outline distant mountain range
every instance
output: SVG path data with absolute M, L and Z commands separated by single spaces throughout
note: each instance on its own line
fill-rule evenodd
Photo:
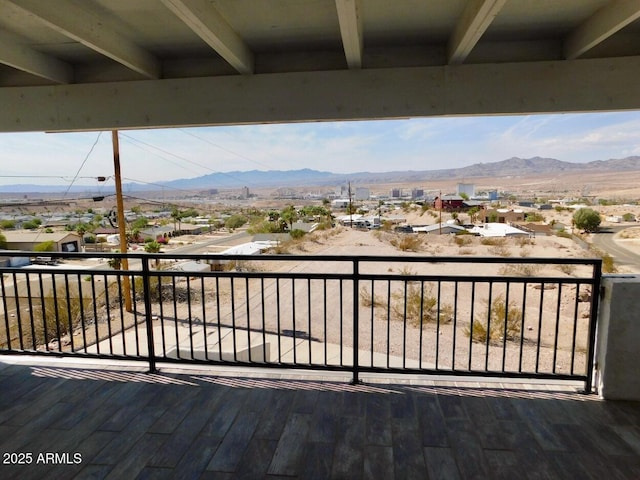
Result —
M 159 182 L 152 186 L 134 183 L 123 184 L 123 189 L 126 194 L 159 189 L 159 185 L 169 189 L 188 190 L 226 189 L 246 186 L 250 188 L 263 187 L 283 187 L 336 185 L 350 181 L 357 184 L 394 183 L 429 181 L 451 179 L 467 179 L 486 177 L 498 178 L 503 177 L 524 176 L 570 172 L 609 172 L 640 171 L 640 156 L 631 156 L 625 158 L 593 161 L 585 163 L 573 163 L 550 158 L 535 157 L 526 159 L 514 157 L 501 161 L 475 164 L 460 168 L 416 171 L 360 172 L 343 174 L 307 169 L 280 171 L 261 171 L 257 170 L 216 173 L 188 179 L 181 179 L 165 182 Z M 69 187 L 25 185 L 16 185 L 0 186 L 0 193 L 53 193 L 65 191 Z M 75 193 L 88 191 L 88 186 L 75 186 L 70 191 Z M 101 194 L 113 193 L 102 190 Z

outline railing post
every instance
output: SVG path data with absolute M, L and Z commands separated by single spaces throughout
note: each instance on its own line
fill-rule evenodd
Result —
M 599 307 L 600 289 L 602 277 L 602 260 L 597 260 L 593 267 L 593 283 L 591 291 L 591 298 L 590 319 L 588 347 L 587 368 L 587 377 L 585 383 L 585 393 L 590 394 L 593 388 L 594 360 L 595 354 L 595 344 L 597 325 L 598 313 Z
M 150 373 L 155 373 L 157 370 L 155 362 L 155 356 L 154 343 L 151 304 L 151 296 L 150 275 L 149 260 L 147 256 L 143 256 L 141 260 L 142 264 L 143 292 L 144 298 L 146 327 L 147 331 L 147 341 L 148 351 L 149 367 Z
M 353 376 L 351 384 L 357 384 L 361 383 L 359 377 L 359 297 L 358 293 L 359 279 L 359 262 L 356 257 L 353 261 Z

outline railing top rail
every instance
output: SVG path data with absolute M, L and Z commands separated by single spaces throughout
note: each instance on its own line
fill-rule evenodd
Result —
M 452 263 L 523 264 L 546 264 L 597 265 L 602 263 L 602 259 L 594 257 L 590 258 L 525 257 L 462 256 L 433 256 L 400 254 L 391 256 L 387 255 L 319 255 L 265 254 L 261 255 L 231 254 L 182 254 L 169 252 L 163 253 L 129 252 L 125 253 L 103 252 L 44 252 L 9 250 L 0 251 L 0 257 L 50 257 L 54 259 L 81 259 L 104 258 L 150 259 L 203 260 L 290 261 L 355 262 L 363 263 L 392 262 Z

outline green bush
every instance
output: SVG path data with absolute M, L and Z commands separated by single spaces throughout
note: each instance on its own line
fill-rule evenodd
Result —
M 595 232 L 598 228 L 601 222 L 600 216 L 597 212 L 590 208 L 581 208 L 574 213 L 573 218 L 573 222 L 576 227 L 577 228 L 586 232 Z
M 506 340 L 512 340 L 516 338 L 520 335 L 521 330 L 522 310 L 516 307 L 515 302 L 509 302 L 508 307 L 503 296 L 499 295 L 492 303 L 487 314 L 480 319 L 476 318 L 473 323 L 471 329 L 466 327 L 464 331 L 465 335 L 472 337 L 473 341 L 485 343 L 488 341 L 503 340 L 506 332 Z M 489 318 L 491 324 L 487 325 L 487 317 Z
M 41 222 L 38 218 L 33 220 L 27 221 L 22 223 L 22 228 L 30 230 L 32 230 L 36 229 L 40 226 Z
M 37 252 L 54 252 L 56 248 L 56 243 L 53 241 L 45 241 L 34 246 L 34 251 Z
M 241 227 L 246 224 L 248 220 L 245 216 L 241 215 L 231 215 L 225 222 L 225 227 L 230 230 L 233 230 Z
M 148 253 L 159 253 L 161 248 L 161 244 L 154 240 L 150 240 L 152 241 L 145 241 L 144 250 Z
M 532 212 L 526 214 L 525 220 L 529 222 L 543 222 L 545 221 L 545 217 L 541 214 L 537 212 Z
M 306 233 L 304 230 L 299 229 L 295 229 L 290 232 L 290 236 L 294 239 L 299 239 L 303 237 Z
M 16 224 L 15 220 L 11 220 L 7 219 L 5 220 L 1 220 L 0 223 L 0 228 L 5 229 L 15 229 Z

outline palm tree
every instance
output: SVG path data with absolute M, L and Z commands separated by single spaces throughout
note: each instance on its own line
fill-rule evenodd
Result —
M 293 224 L 297 218 L 297 212 L 294 206 L 292 205 L 291 205 L 282 210 L 280 217 L 290 226 L 290 230 L 291 229 L 293 228 Z
M 174 229 L 177 233 L 180 230 L 181 226 L 181 220 L 183 217 L 183 212 L 180 211 L 177 207 L 173 207 L 172 209 L 171 216 L 174 220 Z
M 159 253 L 162 247 L 160 243 L 155 240 L 154 240 L 150 242 L 146 242 L 144 248 L 145 252 L 150 253 Z M 160 259 L 156 257 L 155 262 L 156 269 L 159 265 Z

